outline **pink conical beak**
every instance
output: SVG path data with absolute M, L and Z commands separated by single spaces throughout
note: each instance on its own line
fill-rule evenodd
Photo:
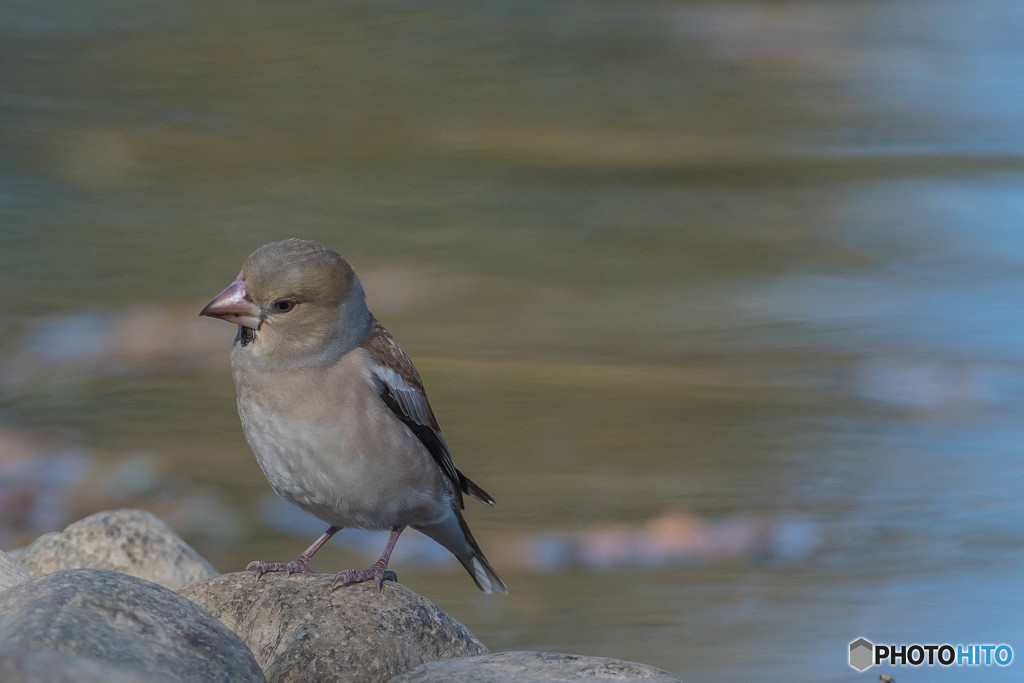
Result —
M 248 298 L 244 282 L 240 280 L 235 280 L 212 300 L 200 313 L 200 315 L 218 318 L 253 329 L 259 329 L 261 321 L 260 316 L 260 309 L 252 300 Z

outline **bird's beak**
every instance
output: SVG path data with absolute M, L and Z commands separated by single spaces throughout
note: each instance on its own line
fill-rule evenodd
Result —
M 200 315 L 218 318 L 253 329 L 259 329 L 261 321 L 260 316 L 260 308 L 248 297 L 244 282 L 240 280 L 235 280 L 212 300 L 200 313 Z

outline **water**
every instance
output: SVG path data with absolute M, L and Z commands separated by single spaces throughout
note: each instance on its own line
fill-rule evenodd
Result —
M 394 556 L 400 578 L 467 624 L 493 650 L 532 648 L 612 656 L 653 663 L 690 680 L 854 680 L 845 649 L 859 635 L 877 642 L 1007 642 L 1021 652 L 1022 483 L 1024 188 L 1022 10 L 1001 2 L 734 3 L 384 4 L 278 3 L 7 3 L 0 11 L 0 289 L 6 296 L 0 335 L 0 542 L 7 549 L 99 509 L 137 505 L 163 516 L 222 571 L 294 556 L 321 529 L 276 505 L 240 434 L 228 369 L 229 326 L 194 316 L 234 275 L 247 254 L 266 241 L 295 235 L 321 240 L 350 259 L 364 281 L 372 308 L 415 358 L 458 465 L 499 499 L 498 508 L 467 511 L 474 531 L 512 591 L 506 599 L 480 596 L 463 573 L 410 533 Z M 313 564 L 324 572 L 364 564 L 384 541 L 344 532 Z M 882 670 L 902 681 L 1014 678 L 1017 663 L 1006 669 Z

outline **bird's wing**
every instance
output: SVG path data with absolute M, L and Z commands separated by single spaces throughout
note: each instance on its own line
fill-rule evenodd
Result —
M 447 478 L 453 483 L 458 494 L 460 509 L 463 505 L 462 493 L 466 493 L 489 505 L 495 505 L 493 498 L 459 471 L 454 465 L 450 450 L 429 404 L 418 372 L 410 359 L 391 335 L 378 321 L 374 321 L 361 346 L 372 355 L 377 362 L 373 368 L 379 394 L 384 403 L 400 421 L 404 423 L 423 444 Z

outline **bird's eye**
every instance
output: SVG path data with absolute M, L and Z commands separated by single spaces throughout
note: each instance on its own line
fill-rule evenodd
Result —
M 282 299 L 277 301 L 272 304 L 276 311 L 280 312 L 285 313 L 289 312 L 295 308 L 296 304 L 295 300 L 287 299 Z

